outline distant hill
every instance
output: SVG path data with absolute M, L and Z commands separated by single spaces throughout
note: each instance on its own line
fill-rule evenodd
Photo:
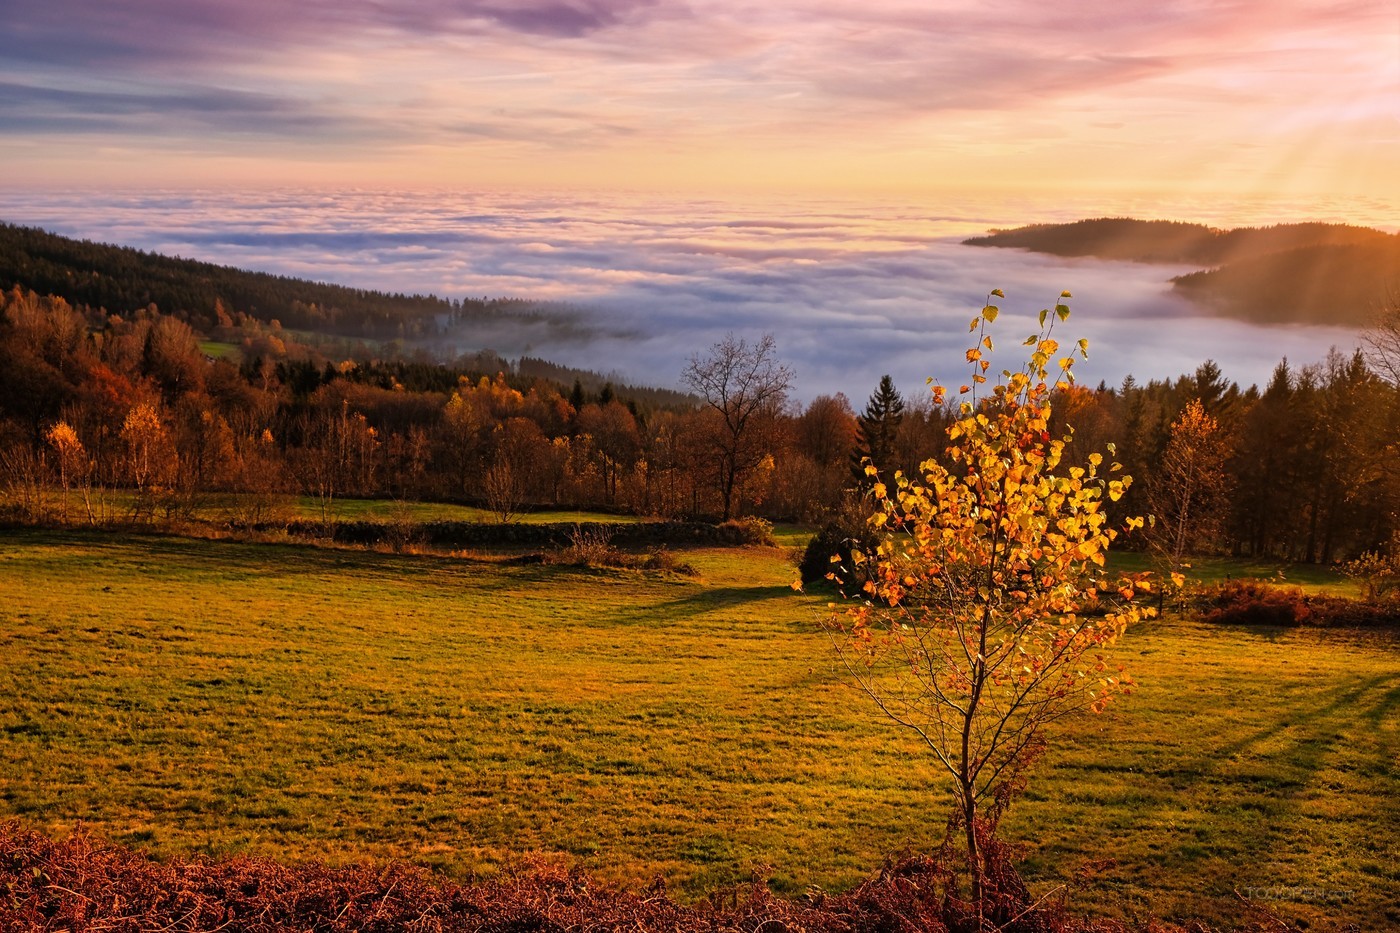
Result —
M 63 297 L 67 301 L 125 315 L 154 303 L 163 312 L 179 316 L 204 329 L 218 325 L 216 306 L 266 322 L 278 320 L 284 327 L 363 339 L 425 338 L 460 325 L 511 320 L 578 329 L 569 309 L 516 299 L 448 299 L 430 295 L 391 294 L 251 271 L 60 236 L 39 229 L 0 223 L 0 288 L 19 287 Z
M 1150 263 L 1195 264 L 1213 268 L 1172 278 L 1173 289 L 1217 313 L 1262 323 L 1306 323 L 1364 326 L 1387 299 L 1400 294 L 1400 237 L 1369 228 L 1338 224 L 1305 223 L 1225 230 L 1189 223 L 1111 217 L 1066 223 L 1032 225 L 965 240 L 964 245 L 1021 248 L 1048 254 Z
M 402 344 L 383 347 L 388 358 L 357 368 L 357 378 L 390 386 L 396 382 L 417 391 L 449 391 L 460 376 L 506 373 L 524 388 L 536 381 L 551 382 L 567 394 L 575 381 L 587 396 L 606 394 L 648 409 L 688 409 L 698 404 L 694 396 L 670 389 L 628 384 L 623 375 L 569 367 L 524 354 L 513 364 L 485 345 L 496 335 L 523 331 L 561 339 L 587 339 L 596 332 L 579 307 L 509 298 L 451 300 L 435 296 L 392 294 L 274 275 L 60 236 L 43 230 L 0 222 L 0 291 L 13 289 L 60 297 L 72 304 L 126 316 L 155 304 L 160 312 L 186 320 L 203 339 L 236 340 L 241 331 L 229 323 L 249 318 L 269 325 L 274 319 L 287 329 L 319 335 L 311 342 L 318 352 L 349 354 L 356 341 L 405 341 L 410 349 L 423 345 L 475 341 L 476 348 L 440 365 L 426 363 Z M 300 358 L 295 363 L 315 381 L 320 373 Z
M 1308 246 L 1235 261 L 1212 270 L 1195 272 L 1173 278 L 1173 289 L 1202 305 L 1232 316 L 1262 323 L 1301 323 L 1364 327 L 1372 323 L 1379 308 L 1400 296 L 1400 244 L 1393 237 L 1391 243 Z

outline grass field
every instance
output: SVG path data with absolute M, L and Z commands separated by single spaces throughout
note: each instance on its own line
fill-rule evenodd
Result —
M 203 340 L 198 343 L 202 354 L 213 359 L 227 359 L 236 363 L 242 360 L 242 352 L 236 344 L 210 340 Z
M 1207 556 L 1194 559 L 1182 572 L 1189 582 L 1199 585 L 1218 584 L 1229 580 L 1254 579 L 1300 587 L 1309 592 L 1351 597 L 1358 597 L 1361 591 L 1359 585 L 1332 567 L 1313 564 L 1290 564 L 1277 561 L 1245 558 Z M 1109 558 L 1111 568 L 1121 572 L 1151 571 L 1159 569 L 1147 553 L 1120 551 L 1111 554 Z
M 385 521 L 400 519 L 415 522 L 448 521 L 494 523 L 497 517 L 487 509 L 449 503 L 361 499 L 342 499 L 334 503 L 334 518 L 346 521 Z M 551 510 L 521 513 L 511 520 L 525 524 L 590 522 L 627 523 L 639 521 L 638 516 L 574 510 Z M 321 518 L 320 505 L 316 500 L 304 497 L 294 497 L 288 500 L 291 515 L 298 519 L 317 520 Z
M 384 522 L 402 520 L 416 523 L 442 521 L 495 523 L 496 515 L 486 509 L 454 503 L 345 498 L 334 500 L 330 511 L 332 520 Z M 565 523 L 588 522 L 627 523 L 640 521 L 639 516 L 589 511 L 557 509 L 521 513 L 511 520 L 522 523 Z M 195 504 L 191 517 L 199 521 L 220 523 L 237 515 L 236 496 L 212 493 L 201 497 Z M 323 518 L 319 500 L 303 496 L 286 496 L 279 499 L 275 511 L 279 520 L 319 521 Z M 105 512 L 118 519 L 130 513 L 136 501 L 134 493 L 123 490 L 105 492 Z M 79 494 L 73 493 L 68 496 L 67 514 L 73 522 L 81 521 L 84 514 L 83 500 Z M 55 511 L 62 501 L 56 494 L 53 500 Z
M 782 549 L 687 551 L 700 580 L 299 547 L 36 531 L 4 531 L 0 551 L 0 814 L 58 834 L 83 821 L 104 837 L 159 853 L 245 852 L 289 858 L 408 859 L 456 874 L 491 871 L 530 852 L 568 859 L 609 879 L 640 885 L 660 874 L 683 896 L 699 896 L 765 865 L 780 890 L 850 886 L 903 846 L 928 847 L 940 837 L 948 806 L 935 772 L 910 742 L 884 725 L 835 670 L 817 622 L 826 597 L 793 594 Z M 1107 714 L 1068 726 L 1004 828 L 1026 846 L 1029 870 L 1044 891 L 1091 858 L 1119 862 L 1076 899 L 1081 906 L 1223 921 L 1240 915 L 1232 890 L 1252 890 L 1283 916 L 1307 922 L 1338 918 L 1373 930 L 1398 923 L 1400 651 L 1392 638 L 1335 632 L 1217 629 L 1174 618 L 1142 625 L 1119 651 L 1142 688 Z

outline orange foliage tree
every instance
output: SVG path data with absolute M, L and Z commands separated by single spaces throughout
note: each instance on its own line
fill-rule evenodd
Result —
M 75 484 L 82 491 L 89 521 L 94 519 L 89 492 L 92 464 L 77 434 L 66 421 L 58 421 L 45 434 L 45 441 L 54 451 L 63 497 L 60 508 L 61 521 L 67 521 L 70 491 Z
M 1189 555 L 1219 547 L 1224 517 L 1228 514 L 1231 482 L 1226 466 L 1231 453 L 1231 441 L 1215 418 L 1207 413 L 1200 399 L 1193 399 L 1171 425 L 1170 438 L 1148 488 L 1148 504 L 1153 516 L 1148 535 L 1149 545 L 1162 567 L 1175 575 L 1185 568 Z
M 1060 347 L 1049 332 L 1070 313 L 1063 302 L 1041 314 L 1041 330 L 1027 341 L 1031 358 L 1019 371 L 1003 370 L 997 384 L 985 392 L 993 343 L 987 329 L 999 312 L 990 302 L 972 323 L 978 344 L 966 354 L 973 368 L 956 419 L 947 430 L 946 467 L 932 457 L 921 464 L 918 478 L 895 473 L 889 485 L 871 467 L 873 507 L 868 520 L 879 546 L 852 559 L 870 573 L 863 598 L 843 611 L 834 603 L 830 624 L 839 655 L 861 688 L 891 720 L 908 729 L 931 751 L 951 781 L 975 901 L 981 906 L 987 865 L 984 840 L 991 838 L 999 808 L 988 806 L 1038 752 L 1047 726 L 1078 710 L 1101 710 L 1113 694 L 1131 687 L 1131 680 L 1109 665 L 1102 651 L 1149 610 L 1132 601 L 1150 586 L 1143 577 L 1109 580 L 1104 553 L 1118 533 L 1106 520 L 1106 500 L 1118 500 L 1131 481 L 1095 452 L 1084 467 L 1061 467 L 1069 439 L 1050 437 L 1052 392 L 1071 383 L 1072 356 L 1056 357 Z M 934 402 L 944 404 L 945 388 L 934 385 Z

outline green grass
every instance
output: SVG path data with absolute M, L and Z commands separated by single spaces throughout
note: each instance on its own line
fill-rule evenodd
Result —
M 242 351 L 237 345 L 232 343 L 208 340 L 199 341 L 200 352 L 209 357 L 216 359 L 228 359 L 236 363 L 242 360 Z
M 778 889 L 850 886 L 900 847 L 928 847 L 942 835 L 947 800 L 925 755 L 882 722 L 835 669 L 817 623 L 826 597 L 792 594 L 782 549 L 686 551 L 701 580 L 285 546 L 11 530 L 0 545 L 0 815 L 57 833 L 84 822 L 103 836 L 160 854 L 244 852 L 288 858 L 408 859 L 456 874 L 491 871 L 532 852 L 568 859 L 609 879 L 641 886 L 660 874 L 684 897 L 747 879 L 753 866 L 769 866 Z M 1075 901 L 1104 910 L 1227 920 L 1239 915 L 1232 888 L 1261 888 L 1281 915 L 1309 922 L 1333 915 L 1375 929 L 1394 922 L 1400 789 L 1395 774 L 1400 716 L 1400 654 L 1393 640 L 1339 632 L 1220 630 L 1176 619 L 1145 623 L 1120 650 L 1142 689 L 1105 715 L 1068 726 L 1004 828 L 1022 843 L 1041 891 L 1089 859 L 1116 857 L 1118 865 Z
M 815 532 L 814 528 L 810 526 L 787 523 L 776 523 L 773 528 L 773 537 L 778 546 L 789 550 L 805 548 Z
M 391 519 L 402 518 L 416 522 L 449 521 L 494 523 L 497 519 L 494 513 L 477 507 L 447 503 L 425 502 L 403 502 L 392 500 L 343 499 L 334 501 L 333 516 L 339 520 L 387 521 Z M 640 521 L 637 516 L 574 510 L 549 510 L 518 514 L 512 521 L 529 524 L 593 522 L 630 523 Z M 305 497 L 297 497 L 289 501 L 293 516 L 301 519 L 318 520 L 322 517 L 318 500 Z
M 400 519 L 416 522 L 450 521 L 496 523 L 496 515 L 486 509 L 450 503 L 345 498 L 333 500 L 331 514 L 332 520 L 385 522 Z M 630 523 L 643 520 L 637 516 L 578 510 L 558 509 L 522 513 L 511 520 L 522 523 L 572 523 L 587 522 Z M 196 520 L 222 522 L 235 513 L 236 496 L 211 492 L 198 498 L 192 517 Z M 319 499 L 302 496 L 288 496 L 281 500 L 280 518 L 319 521 L 322 516 Z M 104 492 L 110 515 L 119 517 L 129 514 L 136 500 L 135 493 L 125 490 Z M 68 499 L 68 520 L 82 522 L 84 514 L 81 494 L 70 493 Z M 61 501 L 59 492 L 52 497 L 56 507 Z
M 1353 597 L 1360 595 L 1360 589 L 1356 583 L 1339 572 L 1335 567 L 1311 564 L 1298 564 L 1272 560 L 1226 557 L 1198 557 L 1190 559 L 1188 567 L 1183 572 L 1190 583 L 1201 585 L 1219 584 L 1228 580 L 1251 579 L 1302 587 L 1305 591 Z M 1121 551 L 1110 554 L 1110 569 L 1122 572 L 1157 571 L 1158 566 L 1147 553 Z

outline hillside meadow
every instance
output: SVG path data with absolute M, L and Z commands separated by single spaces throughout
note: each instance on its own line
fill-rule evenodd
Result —
M 5 529 L 0 550 L 0 816 L 59 836 L 84 823 L 101 837 L 161 855 L 234 852 L 338 862 L 404 859 L 459 877 L 488 873 L 537 853 L 638 888 L 661 876 L 681 898 L 696 898 L 762 871 L 781 892 L 849 888 L 898 851 L 932 847 L 942 836 L 948 800 L 928 759 L 847 685 L 818 626 L 829 597 L 791 591 L 792 568 L 783 549 L 687 550 L 698 577 L 166 537 Z M 1028 874 L 1046 892 L 1090 861 L 1116 859 L 1073 897 L 1083 910 L 1228 922 L 1240 916 L 1239 890 L 1296 923 L 1353 922 L 1370 929 L 1398 923 L 1400 651 L 1393 636 L 1342 631 L 1230 629 L 1170 616 L 1132 631 L 1119 652 L 1141 689 L 1105 714 L 1066 725 L 1002 828 L 1025 847 Z

